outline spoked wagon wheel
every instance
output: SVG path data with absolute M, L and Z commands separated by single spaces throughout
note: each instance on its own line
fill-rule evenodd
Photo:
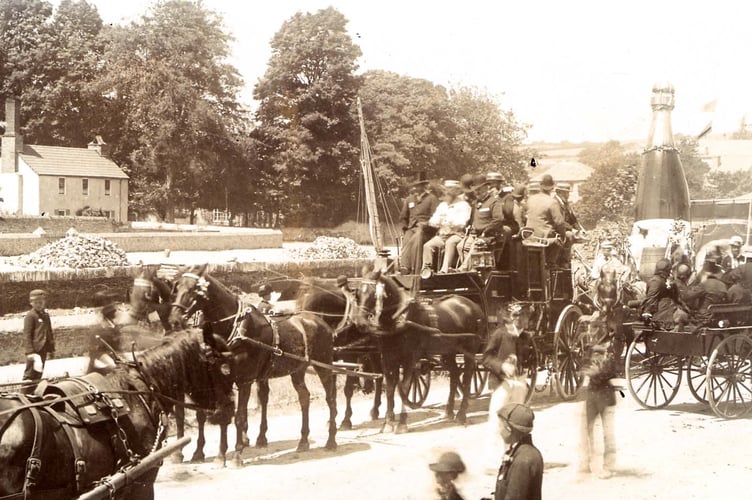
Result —
M 707 356 L 690 356 L 687 361 L 686 369 L 687 375 L 687 381 L 690 391 L 697 401 L 708 404 L 707 393 L 707 386 L 706 382 L 708 362 Z
M 536 391 L 536 385 L 538 370 L 538 353 L 534 340 L 530 346 L 531 348 L 526 360 L 522 360 L 518 369 L 518 374 L 525 378 L 525 381 L 527 385 L 527 391 L 525 399 L 526 405 L 532 399 L 533 395 Z
M 470 384 L 470 398 L 476 398 L 480 396 L 485 388 L 488 378 L 488 371 L 478 362 L 474 370 L 471 375 Z M 464 373 L 461 376 L 461 383 L 458 387 L 458 392 L 461 394 L 464 381 Z
M 420 408 L 426 400 L 430 388 L 431 378 L 431 363 L 427 360 L 419 360 L 416 364 L 411 373 L 406 375 L 401 385 L 405 391 L 405 400 L 409 408 L 414 409 Z
M 625 363 L 628 386 L 629 391 L 641 406 L 647 409 L 663 408 L 670 403 L 676 395 L 679 389 L 682 373 L 683 357 L 666 354 L 660 354 L 651 352 L 643 341 L 642 336 L 638 336 L 630 345 Z
M 713 351 L 708 362 L 707 378 L 708 398 L 711 407 L 715 414 L 724 418 L 737 418 L 747 415 L 752 409 L 752 339 L 744 334 L 737 334 L 724 339 Z
M 574 305 L 568 305 L 562 312 L 557 321 L 554 339 L 555 366 L 556 370 L 555 379 L 556 391 L 563 400 L 573 400 L 582 381 L 580 373 L 584 348 L 582 339 L 578 332 L 579 321 L 582 315 L 581 309 Z

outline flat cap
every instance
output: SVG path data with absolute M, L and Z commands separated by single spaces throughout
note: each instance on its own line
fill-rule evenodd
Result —
M 466 468 L 460 456 L 456 452 L 450 451 L 442 454 L 436 463 L 429 464 L 429 468 L 434 471 L 441 472 L 455 472 L 459 473 L 464 472 Z
M 497 413 L 498 417 L 504 420 L 514 429 L 526 434 L 531 432 L 533 428 L 534 414 L 531 408 L 521 403 L 511 403 L 502 407 Z
M 38 298 L 45 298 L 47 295 L 46 291 L 45 291 L 41 289 L 35 289 L 30 292 L 29 296 L 30 300 L 32 300 Z

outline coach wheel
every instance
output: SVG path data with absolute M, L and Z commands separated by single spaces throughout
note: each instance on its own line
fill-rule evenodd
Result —
M 557 392 L 563 400 L 573 400 L 583 380 L 580 373 L 584 348 L 582 337 L 578 333 L 579 322 L 582 312 L 577 306 L 569 305 L 564 309 L 557 322 L 554 339 L 555 363 L 556 367 L 555 386 Z
M 480 396 L 485 388 L 488 377 L 488 371 L 481 366 L 480 363 L 477 363 L 471 375 L 470 384 L 470 398 L 476 398 Z M 460 391 L 462 386 L 460 385 Z
M 431 380 L 431 363 L 425 359 L 417 362 L 414 368 L 409 375 L 404 381 L 405 393 L 405 400 L 409 408 L 414 409 L 420 408 L 426 400 L 430 388 Z
M 654 353 L 649 350 L 646 343 L 638 336 L 630 345 L 625 363 L 626 367 L 626 374 L 629 392 L 641 406 L 647 409 L 653 409 L 665 407 L 673 400 L 679 389 L 682 373 L 683 358 L 678 356 Z
M 706 382 L 708 362 L 707 356 L 690 356 L 687 361 L 686 370 L 687 381 L 690 391 L 697 401 L 707 404 L 709 402 L 707 398 L 707 386 Z
M 527 386 L 527 391 L 525 399 L 525 403 L 527 403 L 532 399 L 533 395 L 536 391 L 536 385 L 538 370 L 538 352 L 535 344 L 533 341 L 528 359 L 522 362 L 518 369 L 520 375 L 524 376 Z
M 711 408 L 717 416 L 725 418 L 737 418 L 745 416 L 752 410 L 752 339 L 745 335 L 733 335 L 723 340 L 713 351 L 708 362 L 707 376 L 708 398 Z

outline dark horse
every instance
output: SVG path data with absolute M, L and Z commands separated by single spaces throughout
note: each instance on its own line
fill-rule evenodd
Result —
M 143 268 L 135 274 L 132 288 L 129 290 L 130 314 L 133 318 L 139 321 L 146 321 L 151 312 L 157 312 L 158 316 L 163 327 L 166 332 L 170 331 L 171 327 L 169 320 L 171 306 L 172 284 L 165 280 L 157 276 L 156 270 L 148 268 Z
M 223 373 L 222 357 L 213 338 L 195 329 L 176 334 L 162 344 L 139 354 L 137 363 L 120 365 L 107 375 L 93 373 L 77 378 L 63 379 L 45 387 L 40 386 L 35 395 L 0 394 L 0 498 L 73 498 L 92 488 L 97 481 L 131 465 L 159 448 L 166 436 L 164 414 L 187 393 L 200 408 L 230 408 L 231 382 Z M 118 498 L 153 499 L 153 485 L 158 471 L 156 467 L 139 478 L 129 480 L 129 488 L 118 493 Z
M 258 399 L 261 406 L 261 421 L 256 446 L 262 447 L 267 445 L 267 408 L 269 396 L 269 379 L 290 375 L 294 387 L 298 395 L 302 416 L 301 438 L 298 447 L 299 452 L 308 449 L 310 394 L 305 383 L 305 374 L 309 359 L 331 366 L 333 353 L 331 328 L 317 316 L 309 313 L 303 313 L 271 323 L 253 306 L 242 311 L 238 297 L 225 286 L 205 272 L 205 265 L 195 272 L 183 273 L 177 283 L 177 293 L 170 321 L 177 324 L 198 309 L 202 310 L 206 321 L 216 325 L 230 324 L 230 328 L 227 336 L 232 354 L 234 379 L 238 389 L 238 403 L 235 417 L 236 431 L 236 464 L 242 464 L 242 451 L 249 443 L 247 435 L 247 410 L 251 384 L 257 382 Z M 314 366 L 326 393 L 326 400 L 330 411 L 329 434 L 326 449 L 336 448 L 336 391 L 334 374 L 329 370 Z M 214 331 L 224 337 L 226 327 L 218 330 L 215 326 Z M 291 354 L 303 360 L 292 359 L 286 355 Z M 225 450 L 227 445 L 223 442 L 221 449 Z
M 380 370 L 380 357 L 371 337 L 361 333 L 352 322 L 347 311 L 348 300 L 352 301 L 351 308 L 357 307 L 356 298 L 354 292 L 348 299 L 342 289 L 321 280 L 312 279 L 299 289 L 297 304 L 298 311 L 315 313 L 323 319 L 334 331 L 335 358 L 348 362 L 361 364 L 365 371 L 371 372 Z M 347 375 L 344 390 L 346 401 L 346 410 L 339 428 L 345 430 L 352 428 L 351 418 L 353 413 L 351 403 L 355 388 L 359 381 L 358 377 Z M 377 378 L 374 383 L 367 379 L 363 386 L 364 392 L 374 391 L 374 399 L 372 408 L 370 413 L 373 420 L 378 419 L 383 382 L 383 378 Z
M 397 432 L 407 431 L 407 414 L 405 408 L 406 388 L 399 378 L 400 366 L 403 372 L 403 380 L 410 380 L 412 373 L 421 357 L 440 353 L 443 367 L 450 373 L 450 385 L 446 413 L 448 419 L 454 418 L 454 394 L 461 383 L 463 398 L 456 418 L 459 423 L 465 423 L 470 391 L 470 381 L 476 366 L 475 354 L 479 351 L 482 333 L 486 327 L 482 310 L 477 304 L 462 296 L 452 295 L 433 300 L 432 304 L 419 303 L 393 280 L 375 271 L 362 280 L 359 292 L 359 305 L 355 315 L 359 327 L 369 330 L 377 338 L 382 359 L 382 367 L 386 382 L 387 409 L 385 428 L 390 428 L 394 419 L 394 391 L 397 386 L 402 402 L 402 407 Z M 464 373 L 462 378 L 455 359 L 457 353 L 464 354 Z
M 173 283 L 158 276 L 156 269 L 142 267 L 134 276 L 134 282 L 128 294 L 130 304 L 129 315 L 135 320 L 140 322 L 148 320 L 148 315 L 152 312 L 156 311 L 166 334 L 173 330 L 169 320 L 172 305 L 172 293 Z M 205 424 L 208 416 L 201 410 L 197 410 L 196 415 L 198 432 L 197 447 L 191 458 L 191 462 L 202 462 L 205 458 L 203 449 L 205 441 Z M 185 412 L 183 407 L 177 407 L 175 412 L 176 432 L 178 438 L 185 436 Z M 184 458 L 182 450 L 178 450 L 173 456 L 173 461 L 180 464 Z M 219 459 L 224 466 L 224 453 L 221 453 Z M 222 426 L 222 430 L 226 430 L 226 426 Z
M 622 366 L 621 359 L 624 348 L 632 342 L 634 336 L 632 330 L 626 323 L 637 319 L 635 313 L 627 306 L 631 302 L 636 301 L 642 298 L 642 294 L 638 287 L 634 286 L 622 277 L 618 277 L 614 270 L 603 271 L 595 285 L 596 293 L 594 304 L 598 311 L 599 319 L 613 341 L 612 346 L 619 367 Z

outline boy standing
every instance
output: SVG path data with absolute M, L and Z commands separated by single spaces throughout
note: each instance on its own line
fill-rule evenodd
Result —
M 26 357 L 26 365 L 23 377 L 24 387 L 23 392 L 32 393 L 38 382 L 42 377 L 44 367 L 48 354 L 54 353 L 54 341 L 49 314 L 45 311 L 46 299 L 46 294 L 44 290 L 37 289 L 30 292 L 30 304 L 32 308 L 26 315 L 24 321 L 24 346 Z

